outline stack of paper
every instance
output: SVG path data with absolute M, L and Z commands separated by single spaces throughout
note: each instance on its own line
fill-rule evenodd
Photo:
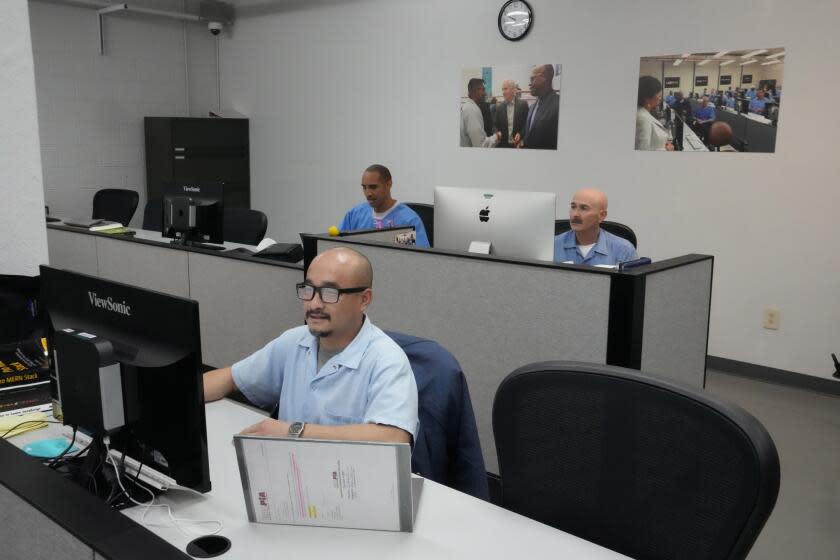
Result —
M 81 219 L 71 218 L 64 220 L 63 224 L 70 226 L 85 228 L 89 229 L 91 231 L 103 231 L 123 227 L 122 223 L 99 219 Z

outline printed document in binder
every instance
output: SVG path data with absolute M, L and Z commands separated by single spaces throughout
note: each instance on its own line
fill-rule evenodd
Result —
M 235 435 L 234 440 L 249 520 L 253 522 L 412 532 L 415 507 L 420 494 L 413 495 L 410 467 L 410 448 L 409 444 L 296 439 Z

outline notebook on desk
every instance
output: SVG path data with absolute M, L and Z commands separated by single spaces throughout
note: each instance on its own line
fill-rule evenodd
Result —
M 410 468 L 410 448 L 409 444 L 296 439 L 235 435 L 234 441 L 248 517 L 251 522 L 412 532 L 423 479 L 412 478 Z
M 100 219 L 88 219 L 68 218 L 62 222 L 66 225 L 75 227 L 86 228 L 91 231 L 103 231 L 113 229 L 121 228 L 125 227 L 121 223 Z

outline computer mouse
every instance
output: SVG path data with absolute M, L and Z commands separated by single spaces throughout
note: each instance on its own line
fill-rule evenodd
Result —
M 50 458 L 54 458 L 62 454 L 70 443 L 65 438 L 53 438 L 32 442 L 23 446 L 23 451 L 33 457 L 46 459 Z M 72 453 L 78 451 L 77 447 L 73 446 L 67 453 Z

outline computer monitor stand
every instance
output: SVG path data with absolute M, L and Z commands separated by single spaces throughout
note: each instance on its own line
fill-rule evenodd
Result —
M 491 248 L 492 243 L 488 241 L 472 241 L 469 246 L 468 252 L 472 253 L 483 254 L 490 254 Z

